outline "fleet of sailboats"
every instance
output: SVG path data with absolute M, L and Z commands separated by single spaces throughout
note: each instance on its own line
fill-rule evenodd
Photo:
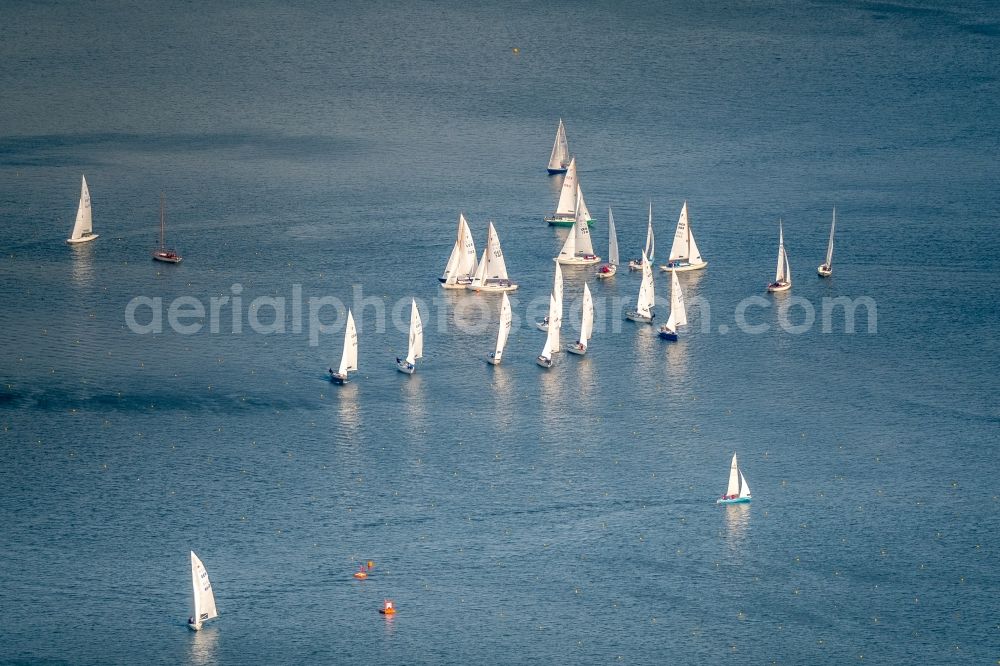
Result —
M 190 553 L 192 586 L 193 590 L 192 613 L 188 621 L 189 628 L 195 631 L 200 630 L 205 622 L 217 617 L 218 613 L 211 583 L 203 563 L 192 550 Z
M 477 255 L 472 234 L 464 214 L 460 213 L 459 218 L 457 236 L 443 274 L 439 280 L 444 289 L 465 289 L 471 284 L 477 271 Z
M 655 290 L 651 264 L 644 251 L 641 258 L 642 266 L 642 279 L 635 310 L 626 311 L 626 317 L 631 320 L 640 323 L 652 323 L 654 316 Z
M 649 208 L 646 241 L 644 251 L 644 255 L 649 262 L 652 263 L 655 249 L 655 241 L 652 223 L 652 210 L 650 201 Z M 629 260 L 629 271 L 638 271 L 643 270 L 643 260 L 638 258 Z
M 508 292 L 518 290 L 518 284 L 510 280 L 499 237 L 491 220 L 488 229 L 487 243 L 475 273 L 467 288 L 474 291 L 497 292 Z
M 510 301 L 506 293 L 502 293 L 502 298 L 500 316 L 500 320 L 497 339 L 494 351 L 488 355 L 487 362 L 493 365 L 497 365 L 501 362 L 504 349 L 511 329 L 512 321 L 512 311 Z
M 549 174 L 565 173 L 570 163 L 570 154 L 567 141 L 565 127 L 562 119 L 560 118 L 555 139 L 547 168 Z
M 423 331 L 421 319 L 416 304 L 415 299 L 411 299 L 411 313 L 408 343 L 408 353 L 405 359 L 396 358 L 397 369 L 401 372 L 412 375 L 415 371 L 415 361 L 423 356 Z
M 92 241 L 98 238 L 98 234 L 93 234 L 91 200 L 85 175 L 82 175 L 81 190 L 75 222 L 70 237 L 65 240 L 70 244 L 77 244 Z
M 613 214 L 609 206 L 609 221 L 608 225 L 609 243 L 608 263 L 600 265 L 596 274 L 599 279 L 606 279 L 612 277 L 616 274 L 619 261 L 618 246 Z
M 750 489 L 738 465 L 736 453 L 734 453 L 731 463 L 727 489 L 724 495 L 717 500 L 717 504 L 724 504 L 747 503 L 752 500 Z
M 834 236 L 836 221 L 836 209 L 834 207 L 826 255 L 825 262 L 817 268 L 818 275 L 822 277 L 828 277 L 832 275 L 832 262 L 834 243 Z
M 585 355 L 588 347 L 588 342 L 593 330 L 594 308 L 592 296 L 587 283 L 585 283 L 584 287 L 581 316 L 581 326 L 579 338 L 577 342 L 568 346 L 566 351 L 579 355 Z
M 578 198 L 576 210 L 576 220 L 561 249 L 560 254 L 553 259 L 559 264 L 580 266 L 585 265 L 592 265 L 600 262 L 601 258 L 594 253 L 589 226 L 583 216 L 580 203 L 581 199 L 578 189 Z
M 685 200 L 678 221 L 673 242 L 667 264 L 660 266 L 661 270 L 671 272 L 696 270 L 705 268 L 708 264 L 703 259 L 698 248 L 689 222 L 687 202 Z
M 779 219 L 779 246 L 775 278 L 773 282 L 768 285 L 767 290 L 770 292 L 781 292 L 790 289 L 792 285 L 792 281 L 789 264 L 785 247 L 783 241 L 783 230 L 781 221 Z
M 165 196 L 161 192 L 160 203 L 160 225 L 159 248 L 152 253 L 152 258 L 155 260 L 168 263 L 178 263 L 183 259 L 172 249 L 168 249 L 165 244 Z
M 574 156 L 571 160 L 564 177 L 556 210 L 552 216 L 544 218 L 548 224 L 558 226 L 570 226 L 574 225 L 579 214 L 589 226 L 593 224 L 590 213 L 586 205 L 578 177 L 576 161 Z
M 356 327 L 351 310 L 348 309 L 347 319 L 341 363 L 337 372 L 330 368 L 329 372 L 332 382 L 342 385 L 349 381 L 349 371 L 357 371 L 358 367 L 358 340 Z

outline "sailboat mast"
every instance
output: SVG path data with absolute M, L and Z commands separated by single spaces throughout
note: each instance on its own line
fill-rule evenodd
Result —
M 164 236 L 165 214 L 165 195 L 161 191 L 160 212 L 160 245 L 161 251 L 164 247 Z

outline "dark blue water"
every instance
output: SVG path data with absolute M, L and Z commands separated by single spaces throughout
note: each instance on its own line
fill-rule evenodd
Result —
M 948 3 L 509 3 L 487 7 L 442 3 L 43 4 L 17 2 L 0 7 L 0 220 L 0 342 L 0 553 L 1 661 L 93 663 L 519 663 L 578 662 L 991 663 L 1000 657 L 998 546 L 998 277 L 1000 12 L 990 2 Z M 650 201 L 662 258 L 685 199 L 708 270 L 682 276 L 691 324 L 678 344 L 619 318 L 638 292 L 637 273 L 598 283 L 583 269 L 566 269 L 567 302 L 576 301 L 587 278 L 598 303 L 597 332 L 584 359 L 559 355 L 548 373 L 533 364 L 545 340 L 529 321 L 543 312 L 564 231 L 544 226 L 560 186 L 544 169 L 558 119 L 564 118 L 603 255 L 608 205 L 614 208 L 623 258 L 639 253 Z M 482 362 L 495 337 L 496 295 L 446 292 L 437 286 L 461 210 L 469 218 L 481 250 L 488 219 L 496 223 L 514 280 L 516 325 L 500 368 Z M 352 306 L 361 331 L 361 371 L 347 388 L 332 387 L 323 374 L 339 362 L 342 319 L 311 342 L 307 299 L 330 296 Z M 165 325 L 168 304 L 184 295 L 203 305 L 240 291 L 238 334 L 228 303 L 216 329 L 183 335 Z M 190 549 L 199 552 L 213 580 L 221 617 L 197 635 L 187 631 Z M 736 314 L 773 276 L 781 217 L 795 282 L 791 294 L 751 302 L 745 320 L 768 330 L 750 334 Z M 427 352 L 411 378 L 394 370 L 412 296 L 421 300 Z M 136 296 L 163 299 L 164 332 L 137 335 L 126 324 L 125 307 Z M 68 247 L 82 172 L 90 182 L 97 242 Z M 284 333 L 252 331 L 249 304 L 265 296 L 285 300 Z M 718 508 L 735 450 L 755 496 L 752 505 Z M 167 193 L 168 238 L 186 259 L 178 266 L 153 264 L 160 191 Z M 823 299 L 866 299 L 850 334 L 841 308 L 822 326 Z M 818 279 L 833 205 L 839 213 L 833 278 Z M 357 583 L 350 574 L 366 558 L 377 562 L 371 579 Z M 390 622 L 375 612 L 387 597 L 400 611 Z M 301 329 L 291 308 L 296 292 L 303 299 Z M 579 326 L 572 313 L 563 341 Z

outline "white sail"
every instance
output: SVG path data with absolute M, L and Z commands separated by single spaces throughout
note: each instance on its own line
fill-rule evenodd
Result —
M 786 253 L 783 241 L 783 230 L 781 221 L 779 219 L 779 247 L 776 270 L 775 283 L 786 282 L 790 278 L 787 274 L 788 265 Z
M 574 224 L 568 235 L 566 240 L 563 245 L 557 258 L 557 261 L 561 260 L 572 259 L 576 256 L 577 248 L 577 235 L 575 231 L 579 223 L 578 219 Z
M 832 267 L 832 260 L 834 244 L 834 235 L 836 220 L 836 210 L 834 207 L 833 212 L 833 216 L 827 250 L 825 264 L 828 269 Z
M 455 284 L 459 279 L 470 277 L 476 273 L 477 267 L 475 244 L 469 227 L 464 215 L 460 213 L 457 237 L 441 280 L 447 284 Z
M 415 363 L 415 360 L 422 357 L 423 347 L 423 332 L 421 319 L 414 298 L 411 303 L 411 316 L 410 325 L 408 354 L 405 360 L 411 365 Z
M 561 313 L 556 305 L 555 296 L 550 294 L 549 320 L 546 341 L 540 356 L 551 361 L 552 353 L 559 348 L 559 333 L 561 325 Z
M 583 296 L 582 311 L 582 319 L 579 342 L 585 349 L 593 329 L 594 308 L 592 296 L 587 283 L 585 283 Z
M 577 211 L 572 235 L 575 236 L 575 252 L 579 254 L 588 255 L 594 255 L 594 251 L 588 223 L 590 217 L 583 200 L 582 191 L 578 189 Z
M 218 616 L 213 590 L 206 570 L 202 562 L 195 553 L 190 551 L 193 594 L 193 615 L 194 623 L 200 625 L 200 623 Z
M 744 476 L 740 470 L 739 474 L 740 484 L 740 488 L 739 497 L 741 498 L 750 497 L 751 495 L 750 489 L 748 484 Z
M 339 375 L 345 375 L 349 371 L 356 371 L 358 368 L 358 344 L 357 331 L 351 310 L 349 308 L 345 334 L 344 345 L 342 359 L 339 369 Z
M 575 158 L 572 158 L 565 174 L 555 215 L 558 217 L 571 217 L 575 216 L 578 185 L 577 170 Z
M 609 264 L 617 266 L 619 262 L 618 244 L 616 234 L 613 215 L 610 206 L 609 209 Z
M 92 234 L 92 219 L 91 200 L 88 186 L 84 175 L 82 177 L 81 192 L 79 201 L 77 214 L 71 235 L 70 240 L 76 241 L 87 235 Z
M 646 317 L 651 317 L 655 299 L 654 283 L 651 264 L 644 251 L 642 257 L 642 266 L 643 276 L 637 301 L 636 312 L 640 315 Z
M 564 290 L 563 277 L 560 265 L 557 262 L 555 270 L 552 295 L 554 300 L 554 312 L 550 306 L 548 330 L 552 331 L 552 324 L 553 316 L 557 320 L 561 322 L 563 307 L 563 294 Z M 554 342 L 553 351 L 558 351 L 560 348 L 560 333 L 558 325 L 555 331 L 553 340 Z
M 649 263 L 653 261 L 655 246 L 655 241 L 652 224 L 652 214 L 651 201 L 649 207 L 647 234 L 645 249 L 645 255 Z
M 497 363 L 501 360 L 503 351 L 511 329 L 512 319 L 512 313 L 510 301 L 506 293 L 503 293 L 501 306 L 499 330 L 494 354 L 494 358 Z
M 586 222 L 589 223 L 592 217 L 587 206 L 582 192 L 582 188 L 579 184 L 579 179 L 578 181 L 577 188 L 579 200 L 576 213 Z
M 488 266 L 489 244 L 488 242 L 484 248 L 483 253 L 472 279 L 471 287 L 482 286 L 485 276 L 485 272 Z
M 687 203 L 685 200 L 678 221 L 670 254 L 669 261 L 673 261 L 682 260 L 692 264 L 698 264 L 702 262 L 702 258 L 695 242 L 689 221 Z
M 502 250 L 500 244 L 500 240 L 492 222 L 489 222 L 489 229 L 487 247 L 487 269 L 484 275 L 484 279 L 508 279 L 508 274 Z
M 686 310 L 680 285 L 676 272 L 672 272 L 671 283 L 671 295 L 670 293 L 671 308 L 669 317 L 666 323 L 666 327 L 672 331 L 676 331 L 678 327 L 687 324 Z
M 569 150 L 563 121 L 560 118 L 555 139 L 548 165 L 549 171 L 559 171 L 567 168 L 567 164 L 569 160 Z
M 731 462 L 731 467 L 727 489 L 725 494 L 728 498 L 739 494 L 739 483 L 740 473 L 738 469 L 738 464 L 735 452 Z

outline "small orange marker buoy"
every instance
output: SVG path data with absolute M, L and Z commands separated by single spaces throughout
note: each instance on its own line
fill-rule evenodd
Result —
M 352 575 L 357 579 L 362 580 L 367 578 L 368 575 L 364 570 L 356 572 Z
M 389 616 L 395 614 L 396 610 L 394 606 L 392 601 L 388 599 L 384 601 L 384 606 L 379 611 L 381 614 Z

